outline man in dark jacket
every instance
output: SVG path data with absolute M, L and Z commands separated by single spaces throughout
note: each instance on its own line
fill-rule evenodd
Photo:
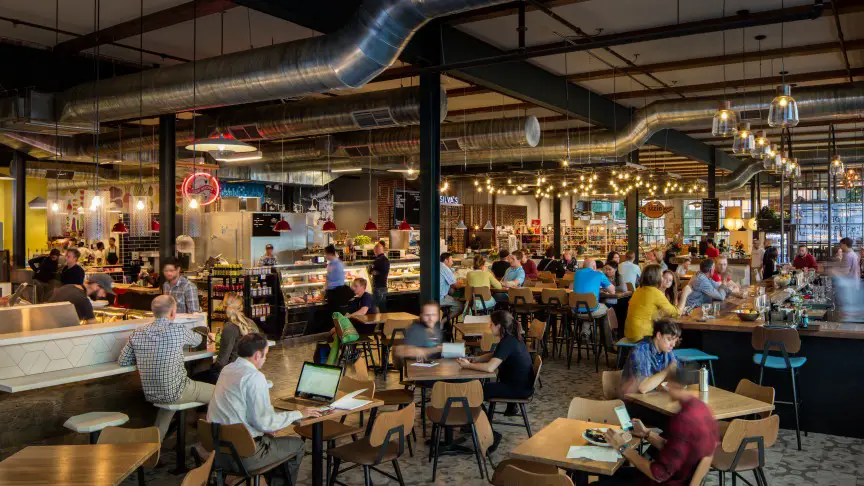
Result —
M 35 272 L 34 276 L 36 297 L 36 303 L 42 302 L 48 298 L 53 288 L 53 284 L 56 279 L 60 254 L 60 250 L 55 248 L 51 250 L 49 254 L 33 258 L 28 261 L 28 265 Z

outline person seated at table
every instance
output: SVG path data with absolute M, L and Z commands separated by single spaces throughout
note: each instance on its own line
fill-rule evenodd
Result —
M 642 277 L 642 285 L 635 290 L 629 302 L 625 324 L 624 333 L 625 337 L 631 341 L 638 341 L 652 334 L 654 317 L 659 313 L 667 317 L 678 317 L 683 312 L 685 299 L 680 299 L 678 306 L 668 300 L 662 289 L 663 283 L 663 276 L 659 265 L 647 265 L 644 270 Z
M 577 259 L 573 257 L 570 251 L 565 251 L 562 256 L 561 263 L 561 267 L 559 270 L 557 277 L 561 278 L 568 272 L 575 272 L 578 268 L 578 263 Z
M 523 256 L 522 252 L 517 250 L 511 253 L 508 257 L 510 266 L 505 273 L 502 282 L 503 287 L 510 288 L 521 287 L 525 281 L 526 275 L 522 264 Z
M 682 308 L 683 310 L 683 305 L 686 300 L 686 295 L 689 295 L 690 290 L 680 290 L 680 280 L 677 273 L 670 270 L 667 270 L 662 273 L 662 280 L 661 289 L 668 300 L 672 305 L 677 306 L 682 303 Z
M 700 271 L 692 277 L 688 286 L 691 288 L 691 293 L 685 298 L 686 306 L 701 306 L 702 304 L 725 300 L 730 292 L 728 288 L 721 283 L 713 281 L 712 276 L 714 269 L 714 260 L 706 258 L 700 262 Z
M 537 266 L 538 271 L 547 271 L 557 275 L 562 267 L 561 262 L 555 258 L 554 248 L 550 247 L 546 249 L 544 258 L 540 262 Z
M 598 306 L 589 310 L 598 316 L 605 315 L 607 308 L 603 303 L 600 303 L 600 293 L 602 289 L 605 293 L 614 295 L 616 291 L 615 287 L 606 275 L 596 269 L 596 261 L 590 258 L 586 258 L 583 262 L 582 268 L 574 274 L 574 279 L 572 289 L 574 293 L 593 293 L 597 298 Z M 584 313 L 584 308 L 579 311 Z
M 777 263 L 779 256 L 777 247 L 771 246 L 767 246 L 763 256 L 762 279 L 767 280 L 780 273 L 779 267 Z
M 227 319 L 223 324 L 219 338 L 219 352 L 211 367 L 193 376 L 193 380 L 216 384 L 221 371 L 228 365 L 236 361 L 238 356 L 238 345 L 242 337 L 252 333 L 260 333 L 259 329 L 255 322 L 244 315 L 243 309 L 244 305 L 242 296 L 238 293 L 230 292 L 224 296 L 223 305 Z
M 646 266 L 654 264 L 660 265 L 662 271 L 667 269 L 666 263 L 662 260 L 661 252 L 657 249 L 651 249 L 646 252 Z
M 441 301 L 440 303 L 441 307 L 447 307 L 451 309 L 451 315 L 457 315 L 462 309 L 462 303 L 453 296 L 456 291 L 464 287 L 463 283 L 458 282 L 452 268 L 454 261 L 451 253 L 445 252 L 440 255 L 440 295 Z
M 607 256 L 606 263 L 610 262 L 614 262 L 617 264 L 616 265 L 621 263 L 621 261 L 620 254 L 616 251 L 610 251 Z
M 645 393 L 655 390 L 665 379 L 668 373 L 678 367 L 678 363 L 673 351 L 679 342 L 681 335 L 681 327 L 676 323 L 664 317 L 652 323 L 649 334 L 643 336 L 632 350 L 622 371 L 620 395 L 623 396 L 630 393 Z
M 682 258 L 682 262 L 678 265 L 676 271 L 676 275 L 680 277 L 685 276 L 689 273 L 690 269 L 691 259 L 688 255 Z
M 431 301 L 423 305 L 419 318 L 406 328 L 402 345 L 395 347 L 393 352 L 396 357 L 402 359 L 406 358 L 413 359 L 435 359 L 440 357 L 443 339 L 443 334 L 439 319 L 439 312 L 440 308 L 437 302 Z
M 137 366 L 145 399 L 150 403 L 159 404 L 198 402 L 209 403 L 215 387 L 208 383 L 192 380 L 188 377 L 184 363 L 184 346 L 199 346 L 205 338 L 200 334 L 188 329 L 185 324 L 174 322 L 177 312 L 177 303 L 171 295 L 161 295 L 154 298 L 151 304 L 154 320 L 151 324 L 140 326 L 133 331 L 120 353 L 118 360 L 120 366 Z M 163 441 L 175 411 L 158 408 L 155 424 Z
M 601 271 L 613 285 L 617 291 L 621 291 L 625 290 L 620 284 L 620 279 L 618 271 L 618 264 L 614 261 L 607 261 L 602 268 Z M 618 302 L 617 298 L 614 294 L 606 296 L 604 291 L 604 302 L 607 306 L 615 306 Z
M 502 285 L 493 274 L 486 270 L 486 258 L 479 254 L 476 254 L 473 259 L 473 270 L 468 272 L 466 279 L 467 286 L 471 288 L 482 287 L 487 287 L 491 289 L 501 289 Z M 466 295 L 466 299 L 474 303 L 475 310 L 483 310 L 483 303 L 473 301 L 471 295 Z M 485 308 L 490 309 L 496 305 L 496 300 L 492 296 L 485 304 Z
M 716 282 L 721 283 L 733 290 L 737 288 L 737 284 L 732 281 L 731 274 L 728 267 L 728 258 L 724 256 L 715 257 L 715 267 L 711 278 Z
M 533 280 L 538 280 L 538 271 L 536 263 L 533 260 L 528 252 L 522 252 L 522 258 L 521 262 L 525 274 L 525 278 Z
M 626 291 L 627 288 L 627 283 L 631 284 L 634 288 L 636 288 L 642 273 L 641 269 L 635 262 L 635 252 L 631 250 L 625 253 L 625 257 L 623 262 L 619 263 L 618 267 L 618 271 L 621 283 Z
M 113 288 L 113 281 L 109 275 L 102 273 L 95 273 L 89 275 L 83 285 L 73 284 L 64 285 L 55 289 L 47 303 L 68 302 L 74 306 L 79 319 L 84 321 L 88 324 L 93 324 L 97 323 L 92 302 L 100 299 L 104 299 L 110 295 Z
M 719 442 L 717 425 L 708 406 L 696 395 L 687 391 L 686 385 L 691 384 L 694 373 L 688 373 L 680 370 L 665 377 L 667 382 L 665 389 L 671 399 L 680 405 L 680 411 L 670 418 L 663 436 L 653 430 L 649 430 L 639 419 L 632 419 L 633 428 L 631 436 L 649 442 L 654 452 L 651 458 L 640 455 L 637 449 L 632 446 L 626 434 L 618 430 L 610 428 L 606 434 L 607 441 L 611 447 L 619 451 L 634 467 L 630 468 L 622 468 L 612 477 L 602 477 L 598 483 L 604 486 L 621 485 L 659 484 L 680 486 L 689 484 L 700 461 L 704 458 L 713 454 Z
M 797 269 L 807 270 L 811 270 L 815 271 L 818 267 L 815 257 L 809 253 L 808 247 L 805 245 L 799 245 L 796 256 L 793 261 L 793 267 Z
M 368 314 L 375 314 L 377 311 L 375 300 L 373 296 L 367 290 L 368 283 L 366 279 L 362 278 L 355 278 L 350 285 L 353 292 L 353 298 L 349 301 L 348 305 L 350 313 L 346 317 L 356 317 Z
M 224 425 L 243 424 L 254 440 L 256 450 L 254 455 L 240 459 L 246 470 L 255 470 L 270 465 L 286 463 L 291 481 L 278 475 L 281 468 L 274 468 L 265 474 L 268 485 L 296 484 L 298 471 L 304 454 L 304 441 L 296 436 L 274 437 L 276 433 L 304 418 L 316 418 L 321 416 L 317 407 L 303 407 L 296 411 L 276 412 L 272 406 L 267 380 L 264 374 L 260 371 L 266 360 L 268 352 L 268 342 L 266 337 L 257 333 L 250 333 L 240 339 L 237 346 L 238 359 L 223 369 L 208 405 L 207 422 Z M 230 454 L 219 454 L 219 461 L 213 466 L 224 471 L 238 472 L 238 466 Z
M 500 280 L 504 277 L 505 273 L 510 266 L 510 263 L 508 258 L 510 254 L 509 250 L 503 249 L 499 253 L 499 259 L 491 264 L 491 270 L 496 279 Z

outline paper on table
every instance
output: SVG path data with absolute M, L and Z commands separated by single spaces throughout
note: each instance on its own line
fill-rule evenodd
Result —
M 365 389 L 361 389 L 346 395 L 331 403 L 330 407 L 332 408 L 344 410 L 352 410 L 369 404 L 372 401 L 364 400 L 360 400 L 353 398 L 367 390 Z
M 413 363 L 409 366 L 412 366 L 428 368 L 436 366 L 440 363 L 437 362 L 432 362 L 434 363 Z
M 585 459 L 602 462 L 616 462 L 621 459 L 622 456 L 615 450 L 610 448 L 594 446 L 571 446 L 568 451 L 566 458 L 569 459 Z

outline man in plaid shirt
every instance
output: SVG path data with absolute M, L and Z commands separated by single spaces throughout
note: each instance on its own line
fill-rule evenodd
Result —
M 121 366 L 137 365 L 145 397 L 148 402 L 156 404 L 198 402 L 209 403 L 215 387 L 207 383 L 193 381 L 188 378 L 184 364 L 184 346 L 199 346 L 204 337 L 187 329 L 184 324 L 173 323 L 177 312 L 177 304 L 169 294 L 155 297 L 151 305 L 155 319 L 153 323 L 137 328 L 131 335 L 121 352 L 118 361 Z M 163 440 L 166 434 L 174 412 L 160 408 L 157 413 L 156 424 Z
M 162 273 L 166 280 L 162 288 L 163 294 L 172 296 L 176 300 L 178 313 L 194 313 L 200 310 L 197 287 L 184 277 L 180 275 L 181 269 L 179 262 L 172 258 L 168 258 L 162 265 Z

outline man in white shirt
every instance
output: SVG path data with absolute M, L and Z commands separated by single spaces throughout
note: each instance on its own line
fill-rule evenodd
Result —
M 290 426 L 294 422 L 307 417 L 319 417 L 320 413 L 317 408 L 304 408 L 298 411 L 276 412 L 271 404 L 267 380 L 260 370 L 265 362 L 268 351 L 267 339 L 259 333 L 249 333 L 238 342 L 238 359 L 223 368 L 208 408 L 207 421 L 220 424 L 243 424 L 256 442 L 256 455 L 241 459 L 247 470 L 254 470 L 267 465 L 285 463 L 292 478 L 292 484 L 296 484 L 297 474 L 304 452 L 304 441 L 297 437 L 273 437 L 275 433 Z M 226 454 L 220 454 L 220 464 L 215 465 L 226 470 L 237 470 L 233 458 Z M 283 477 L 267 477 L 269 485 L 285 484 Z M 279 474 L 279 468 L 275 468 L 271 474 Z
M 763 264 L 763 259 L 765 250 L 762 248 L 759 239 L 753 239 L 753 248 L 751 254 L 751 262 L 750 266 L 751 270 L 751 283 L 755 283 L 761 280 L 761 268 Z
M 641 276 L 641 270 L 639 266 L 634 263 L 635 259 L 635 253 L 633 250 L 626 252 L 625 261 L 621 262 L 618 267 L 619 278 L 622 286 L 626 289 L 626 284 L 629 283 L 635 288 Z

